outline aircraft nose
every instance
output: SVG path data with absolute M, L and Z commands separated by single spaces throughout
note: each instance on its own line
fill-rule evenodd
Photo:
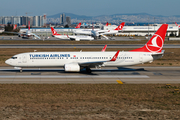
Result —
M 11 64 L 11 60 L 9 59 L 4 62 L 9 65 Z

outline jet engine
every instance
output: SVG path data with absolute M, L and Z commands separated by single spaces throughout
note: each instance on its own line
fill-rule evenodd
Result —
M 68 72 L 79 72 L 80 70 L 80 66 L 78 64 L 74 63 L 69 63 L 71 64 L 65 64 L 64 67 L 65 71 Z
M 79 41 L 81 40 L 77 38 L 76 40 L 75 38 L 75 41 Z

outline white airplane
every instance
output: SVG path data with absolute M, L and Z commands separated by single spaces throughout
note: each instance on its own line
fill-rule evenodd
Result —
M 91 35 L 92 35 L 92 29 L 73 29 L 73 33 L 78 34 Z M 99 29 L 94 29 L 94 31 L 97 31 L 101 29 Z
M 60 39 L 70 39 L 66 36 L 68 35 L 62 35 L 57 33 L 53 27 L 51 27 L 52 36 Z
M 82 40 L 86 40 L 90 41 L 94 40 L 94 37 L 88 36 L 81 36 L 83 35 L 79 36 L 81 35 L 75 35 L 71 36 L 67 35 L 67 37 L 71 40 L 79 41 Z
M 28 23 L 28 31 L 27 29 L 26 33 L 19 33 L 18 36 L 24 38 L 29 38 L 33 36 L 35 38 L 42 39 L 37 35 L 35 34 L 30 31 L 30 20 Z
M 118 51 L 110 52 L 80 52 L 36 52 L 22 53 L 15 55 L 4 62 L 7 64 L 13 66 L 22 70 L 22 68 L 31 67 L 39 67 L 37 68 L 46 67 L 64 67 L 65 72 L 78 72 L 85 67 L 87 72 L 91 72 L 90 68 L 109 67 L 117 67 L 130 66 L 144 63 L 149 62 L 153 62 L 153 61 L 162 57 L 164 53 L 164 50 L 162 50 L 164 41 L 166 34 L 168 24 L 163 24 L 158 30 L 144 46 L 130 51 L 124 52 L 125 51 L 120 52 L 118 49 Z
M 4 32 L 6 33 L 10 33 L 17 34 L 19 37 L 26 38 L 34 37 L 36 40 L 36 38 L 41 39 L 38 35 L 35 34 L 30 31 L 30 20 L 28 23 L 28 29 L 25 33 L 13 32 Z M 15 24 L 14 29 L 16 29 L 17 25 L 16 26 Z
M 60 39 L 68 39 L 77 41 L 84 40 L 91 40 L 89 41 L 94 40 L 94 38 L 90 36 L 81 36 L 77 35 L 79 36 L 72 35 L 74 36 L 66 35 L 62 35 L 57 33 L 53 27 L 51 27 L 52 36 Z
M 82 34 L 91 35 L 95 38 L 100 37 L 98 36 L 102 36 L 106 38 L 106 39 L 110 39 L 107 37 L 103 35 L 111 34 L 115 34 L 121 32 L 125 24 L 125 22 L 122 22 L 118 27 L 113 30 L 101 30 L 92 28 L 94 29 L 90 30 L 92 29 L 80 29 L 76 30 L 76 29 L 72 31 L 76 34 Z M 106 26 L 108 26 L 108 23 L 106 23 Z
M 122 22 L 118 27 L 113 30 L 102 30 L 98 31 L 99 35 L 104 35 L 111 34 L 115 34 L 121 32 L 125 24 L 125 22 Z

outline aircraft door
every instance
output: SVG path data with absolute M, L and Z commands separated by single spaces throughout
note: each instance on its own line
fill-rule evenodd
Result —
M 143 62 L 143 54 L 139 54 L 139 62 Z
M 27 57 L 28 56 L 24 55 L 22 57 L 22 63 L 27 63 Z

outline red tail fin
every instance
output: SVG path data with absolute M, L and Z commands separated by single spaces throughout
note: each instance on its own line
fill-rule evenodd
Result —
M 13 28 L 14 31 L 17 27 L 17 24 L 15 24 Z
M 167 27 L 168 29 L 168 24 L 163 24 L 151 38 L 143 47 L 133 50 L 130 51 L 133 52 L 161 52 L 163 47 L 164 40 L 166 35 Z
M 176 26 L 178 26 L 178 25 L 175 21 Z
M 113 30 L 122 30 L 125 24 L 125 22 L 123 22 L 115 29 Z
M 175 21 L 176 26 L 180 27 L 176 22 Z
M 105 26 L 108 26 L 109 25 L 108 21 Z
M 30 30 L 30 21 L 28 21 L 28 30 Z
M 51 27 L 52 36 L 53 35 L 61 35 L 57 33 L 53 27 Z
M 75 27 L 76 28 L 80 28 L 81 24 L 81 22 Z

